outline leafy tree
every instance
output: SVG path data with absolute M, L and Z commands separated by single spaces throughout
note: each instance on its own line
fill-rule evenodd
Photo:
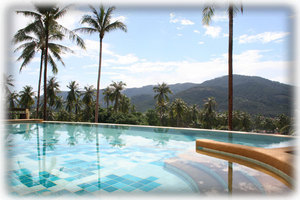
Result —
M 34 100 L 33 98 L 34 94 L 33 89 L 31 86 L 25 85 L 27 86 L 24 86 L 22 91 L 20 91 L 20 105 L 22 108 L 26 108 L 30 109 L 33 104 L 34 104 Z
M 60 92 L 59 85 L 59 83 L 57 82 L 55 77 L 51 77 L 49 81 L 48 82 L 46 90 L 48 95 L 47 97 L 48 99 L 48 104 L 50 108 L 50 109 L 55 106 L 56 106 L 56 105 L 58 98 L 57 94 Z
M 109 106 L 109 102 L 112 101 L 113 101 L 113 90 L 112 88 L 108 86 L 109 87 L 107 87 L 103 90 L 104 100 L 106 102 L 107 108 L 107 110 Z
M 25 16 L 33 17 L 34 19 L 33 26 L 35 31 L 32 32 L 38 32 L 35 30 L 40 30 L 39 35 L 43 37 L 44 47 L 42 51 L 41 58 L 43 58 L 44 64 L 44 116 L 44 120 L 47 120 L 47 98 L 48 100 L 47 93 L 47 66 L 48 62 L 52 62 L 51 59 L 48 61 L 49 58 L 48 53 L 48 49 L 51 49 L 51 43 L 49 43 L 52 34 L 58 33 L 59 37 L 62 37 L 61 33 L 64 33 L 68 35 L 70 39 L 75 40 L 80 47 L 85 48 L 83 40 L 79 37 L 72 31 L 69 30 L 58 23 L 57 20 L 63 17 L 63 16 L 67 11 L 68 7 L 61 9 L 54 5 L 36 5 L 35 8 L 36 12 L 32 11 L 17 11 L 17 13 L 21 13 Z M 56 53 L 55 57 L 60 59 L 60 56 Z M 32 56 L 34 52 L 32 50 Z M 26 57 L 30 59 L 30 56 Z
M 207 128 L 212 129 L 216 122 L 216 113 L 215 111 L 217 103 L 213 97 L 210 97 L 206 100 L 205 101 L 203 110 L 201 114 L 201 119 L 203 126 L 203 128 Z
M 75 103 L 80 96 L 79 85 L 79 84 L 75 82 L 77 81 L 71 81 L 67 87 L 70 89 L 66 98 L 67 102 L 66 109 L 70 114 L 75 106 Z
M 149 125 L 154 126 L 160 125 L 159 124 L 159 119 L 157 113 L 154 109 L 148 109 L 145 114 L 146 116 L 147 121 Z
M 116 113 L 119 109 L 120 100 L 122 95 L 121 92 L 125 87 L 123 86 L 127 86 L 125 85 L 127 84 L 121 81 L 119 82 L 115 82 L 113 81 L 110 85 L 113 89 L 112 97 L 113 97 L 115 103 L 114 106 L 114 110 Z
M 232 65 L 233 45 L 233 20 L 234 14 L 240 11 L 243 13 L 243 6 L 240 7 L 240 9 L 231 4 L 230 4 L 228 8 L 229 28 L 229 35 L 228 40 L 229 38 L 228 45 L 229 43 L 228 50 L 228 129 L 231 130 L 233 129 L 232 122 L 233 102 L 233 75 L 232 71 L 233 69 Z M 203 9 L 202 14 L 203 14 L 202 23 L 205 25 L 209 25 L 215 12 L 215 7 L 213 6 L 208 6 Z
M 99 101 L 100 79 L 101 70 L 102 54 L 102 43 L 105 33 L 111 32 L 111 31 L 119 29 L 124 30 L 122 31 L 127 32 L 127 28 L 126 25 L 119 21 L 111 22 L 112 14 L 115 9 L 115 7 L 109 7 L 106 11 L 102 4 L 99 9 L 100 10 L 96 10 L 94 7 L 90 6 L 91 11 L 93 12 L 93 16 L 87 15 L 82 16 L 81 24 L 86 24 L 90 26 L 88 27 L 84 27 L 76 29 L 77 30 L 90 34 L 95 33 L 99 34 L 100 43 L 99 64 L 98 75 L 96 100 L 95 111 L 95 123 L 99 122 L 98 121 L 98 113 Z
M 130 99 L 125 95 L 123 95 L 125 94 L 121 95 L 120 102 L 119 111 L 125 113 L 129 113 L 129 112 L 131 105 Z
M 82 101 L 84 105 L 84 109 L 83 116 L 82 116 L 84 121 L 93 121 L 90 119 L 93 119 L 93 115 L 92 113 L 94 104 L 95 88 L 94 90 L 93 86 L 85 86 L 84 89 L 84 91 L 82 95 Z
M 173 94 L 169 87 L 166 83 L 163 82 L 162 84 L 158 84 L 158 85 L 153 87 L 153 89 L 156 94 L 154 97 L 154 99 L 157 99 L 157 104 L 159 104 L 163 102 L 169 102 L 169 99 L 168 94 Z
M 185 115 L 188 108 L 188 107 L 185 102 L 181 99 L 176 98 L 172 103 L 170 107 L 170 108 L 173 112 L 174 116 L 176 119 L 176 125 L 178 126 L 182 126 L 183 122 L 184 115 Z
M 168 105 L 169 99 L 168 94 L 172 94 L 172 92 L 167 84 L 163 82 L 162 84 L 158 84 L 158 85 L 153 87 L 153 89 L 156 94 L 154 97 L 154 99 L 157 99 L 156 106 L 156 110 L 158 111 L 161 124 L 161 125 L 166 124 L 163 122 L 166 117 L 167 117 L 166 114 L 168 110 Z

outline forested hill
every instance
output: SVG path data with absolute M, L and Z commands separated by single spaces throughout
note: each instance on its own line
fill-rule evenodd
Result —
M 281 114 L 292 115 L 293 94 L 293 87 L 289 85 L 276 82 L 260 77 L 253 76 L 233 75 L 234 95 L 234 110 L 246 111 L 251 114 L 260 114 L 272 117 Z M 180 98 L 190 105 L 195 104 L 199 105 L 199 108 L 202 108 L 205 99 L 209 97 L 215 97 L 217 104 L 217 111 L 221 112 L 227 110 L 227 100 L 228 76 L 221 77 L 206 81 L 200 84 L 190 83 L 186 83 L 170 84 L 169 86 L 173 93 L 173 94 L 169 96 L 171 102 L 176 98 Z M 135 105 L 137 111 L 143 112 L 151 108 L 155 108 L 154 94 L 153 89 L 154 85 L 150 85 L 138 88 L 127 88 L 122 92 L 131 99 L 131 103 Z M 102 106 L 105 106 L 103 99 L 102 90 L 100 93 L 100 102 Z M 60 93 L 66 100 L 67 93 L 66 91 Z
M 274 116 L 280 114 L 292 115 L 292 107 L 293 101 L 292 97 L 293 87 L 289 85 L 284 84 L 259 77 L 250 76 L 234 75 L 233 77 L 234 93 L 234 110 L 245 111 L 251 114 L 261 114 L 269 116 Z M 215 97 L 217 104 L 217 111 L 223 111 L 227 110 L 228 94 L 227 95 L 228 81 L 227 76 L 221 77 L 206 81 L 201 84 L 193 84 L 189 83 L 170 85 L 171 90 L 173 91 L 173 95 L 170 95 L 170 102 L 176 98 L 180 98 L 190 105 L 193 104 L 197 104 L 201 108 L 205 100 L 209 97 Z M 145 111 L 150 108 L 154 108 L 155 102 L 153 98 L 154 94 L 152 89 L 147 93 L 132 95 L 130 95 L 132 103 L 135 104 L 138 111 Z M 134 89 L 128 89 L 132 93 Z M 126 95 L 127 90 L 123 91 Z M 176 87 L 176 91 L 172 89 Z

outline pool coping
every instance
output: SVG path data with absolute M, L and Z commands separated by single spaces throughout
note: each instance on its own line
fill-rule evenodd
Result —
M 295 151 L 295 148 L 292 146 L 288 147 L 268 149 L 257 147 L 253 147 L 244 145 L 221 142 L 216 141 L 207 139 L 197 139 L 196 142 L 196 152 L 199 153 L 204 154 L 239 163 L 249 167 L 257 169 L 262 171 L 271 173 L 271 175 L 276 176 L 276 178 L 280 180 L 290 187 L 293 185 L 294 169 L 295 155 L 288 152 Z
M 123 124 L 105 123 L 101 123 L 83 122 L 79 122 L 59 121 L 45 121 L 41 119 L 15 119 L 11 120 L 7 120 L 4 122 L 13 123 L 28 123 L 32 122 L 45 123 L 51 123 L 70 124 L 76 124 L 95 125 L 103 125 L 122 126 L 138 127 L 153 128 L 170 129 L 183 130 L 198 131 L 217 132 L 227 133 L 238 134 L 245 134 L 260 135 L 276 137 L 278 137 L 297 138 L 297 136 L 288 135 L 284 135 L 269 133 L 270 134 L 264 133 L 254 132 L 234 131 L 223 130 L 215 129 L 203 129 L 197 128 L 177 127 L 159 126 L 143 125 Z
M 100 123 L 82 122 L 76 122 L 58 121 L 42 121 L 42 123 L 53 123 L 72 124 L 77 124 L 96 125 L 102 125 L 121 126 L 139 127 L 152 128 L 170 129 L 183 130 L 198 131 L 217 132 L 227 133 L 238 134 L 245 134 L 260 135 L 276 137 L 282 137 L 293 138 L 297 138 L 297 136 L 287 135 L 272 134 L 251 132 L 235 131 L 222 130 L 214 129 L 204 129 L 194 128 L 176 127 L 159 126 L 141 125 L 123 124 L 104 123 Z

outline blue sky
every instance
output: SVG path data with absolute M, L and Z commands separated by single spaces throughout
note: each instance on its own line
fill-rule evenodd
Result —
M 118 30 L 106 34 L 104 38 L 101 84 L 101 89 L 107 86 L 113 81 L 122 81 L 127 84 L 127 88 L 136 87 L 164 82 L 168 84 L 190 82 L 198 83 L 227 74 L 228 22 L 226 7 L 217 10 L 210 26 L 202 26 L 202 8 L 200 4 L 198 7 L 188 7 L 181 9 L 177 7 L 154 7 L 150 8 L 142 7 L 126 7 L 118 6 L 114 13 L 113 20 L 118 19 L 126 24 L 128 29 L 128 33 Z M 292 23 L 294 15 L 290 7 L 258 7 L 244 5 L 244 14 L 238 13 L 234 19 L 234 45 L 233 70 L 235 74 L 259 76 L 284 83 L 292 84 L 289 74 L 291 67 L 291 51 Z M 96 88 L 97 78 L 99 47 L 99 40 L 98 35 L 78 34 L 86 41 L 87 50 L 82 50 L 73 43 L 68 41 L 63 41 L 62 44 L 69 46 L 76 53 L 63 55 L 65 67 L 59 65 L 59 71 L 56 76 L 62 90 L 67 90 L 68 83 L 74 80 L 78 82 L 82 90 L 84 86 L 92 85 Z M 31 85 L 37 91 L 39 67 L 39 52 L 29 65 L 19 74 L 18 70 L 21 63 L 16 61 L 19 53 L 11 53 L 10 66 L 15 78 L 15 88 L 18 92 L 24 85 Z M 91 14 L 87 6 L 75 6 L 70 9 L 68 14 L 59 22 L 70 29 L 79 28 L 79 21 L 84 14 Z M 12 13 L 13 18 L 12 33 L 25 26 L 28 20 L 23 17 Z M 47 73 L 52 76 L 50 69 Z M 17 47 L 12 45 L 12 49 Z

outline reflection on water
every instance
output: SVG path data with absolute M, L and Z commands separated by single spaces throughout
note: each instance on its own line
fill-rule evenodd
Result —
M 89 193 L 122 191 L 129 192 L 184 192 L 188 193 L 195 192 L 203 194 L 227 193 L 232 194 L 247 193 L 264 193 L 269 194 L 290 192 L 289 188 L 271 176 L 235 163 L 195 153 L 195 135 L 189 138 L 189 135 L 174 133 L 168 129 L 161 128 L 144 130 L 140 128 L 134 128 L 123 126 L 106 126 L 84 125 L 76 126 L 69 124 L 48 124 L 15 124 L 7 126 L 8 132 L 6 145 L 9 160 L 11 164 L 8 174 L 12 192 L 19 195 L 32 194 L 38 192 L 48 196 L 58 192 L 63 193 Z M 226 141 L 233 140 L 233 136 L 228 133 Z

